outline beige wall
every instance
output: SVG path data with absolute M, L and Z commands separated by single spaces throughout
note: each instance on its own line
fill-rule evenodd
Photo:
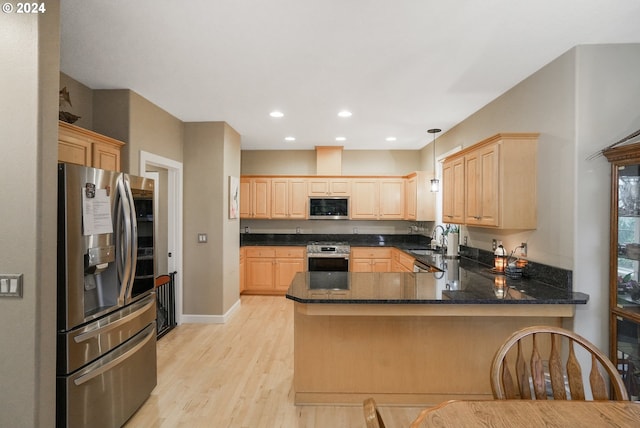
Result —
M 175 161 L 182 162 L 183 150 L 184 128 L 183 122 L 131 90 L 130 97 L 130 106 L 129 163 L 129 173 L 136 175 L 140 175 L 139 167 L 140 151 L 146 151 Z
M 241 168 L 242 174 L 264 174 L 303 175 L 311 175 L 315 174 L 316 168 L 316 162 L 315 151 L 311 150 L 296 150 L 284 151 L 262 150 L 243 150 L 241 153 Z
M 239 219 L 229 219 L 229 212 L 229 176 L 240 178 L 241 136 L 232 127 L 225 123 L 224 130 L 223 176 L 221 181 L 222 189 L 222 197 L 216 205 L 221 209 L 220 233 L 223 238 L 222 290 L 223 295 L 222 306 L 216 314 L 226 314 L 229 310 L 239 299 L 239 234 Z
M 61 90 L 65 86 L 69 93 L 72 105 L 73 106 L 63 106 L 63 110 L 81 117 L 73 124 L 86 129 L 93 130 L 93 91 L 86 86 L 67 75 L 61 72 L 59 86 Z
M 572 203 L 574 186 L 573 172 L 574 168 L 575 114 L 575 51 L 570 51 L 520 83 L 437 139 L 437 156 L 460 145 L 466 147 L 500 132 L 539 132 L 538 157 L 538 228 L 534 231 L 521 232 L 507 231 L 502 232 L 484 228 L 465 228 L 463 235 L 469 236 L 469 245 L 490 250 L 492 238 L 502 240 L 506 248 L 514 249 L 520 242 L 528 241 L 528 255 L 530 259 L 543 263 L 568 269 L 573 269 L 572 248 L 574 211 Z M 422 150 L 431 157 L 432 148 L 430 144 Z
M 528 259 L 573 270 L 573 289 L 590 294 L 590 304 L 576 308 L 575 330 L 587 337 L 603 350 L 608 349 L 608 261 L 610 176 L 609 165 L 603 157 L 588 161 L 590 155 L 640 128 L 640 99 L 636 96 L 640 91 L 640 82 L 636 77 L 640 65 L 640 45 L 580 46 L 569 51 L 514 87 L 437 139 L 438 153 L 443 153 L 458 145 L 466 146 L 500 132 L 540 132 L 538 162 L 538 228 L 528 232 L 505 231 L 501 232 L 478 228 L 463 228 L 462 236 L 468 236 L 470 245 L 490 250 L 492 238 L 502 239 L 507 248 L 515 248 L 520 242 L 528 241 Z M 428 157 L 432 149 L 429 145 L 422 150 Z
M 412 150 L 344 150 L 342 157 L 342 175 L 404 175 L 420 169 L 420 152 Z M 243 175 L 256 174 L 309 175 L 316 175 L 316 155 L 315 150 L 292 150 L 288 151 L 246 150 L 242 152 L 241 170 Z
M 239 255 L 238 220 L 228 220 L 228 175 L 240 176 L 240 136 L 223 122 L 185 123 L 184 158 L 184 275 L 183 280 L 184 286 L 183 309 L 185 315 L 204 316 L 203 322 L 207 316 L 224 314 L 239 299 Z M 204 232 L 208 237 L 208 243 L 198 243 L 197 235 Z
M 122 151 L 122 170 L 135 175 L 140 175 L 139 167 L 140 151 L 146 151 L 178 162 L 182 162 L 183 123 L 178 119 L 131 90 L 121 89 L 117 90 L 94 90 L 94 130 L 122 141 L 126 143 Z
M 3 154 L 11 162 L 4 162 L 0 172 L 0 197 L 2 201 L 0 229 L 0 273 L 23 273 L 23 298 L 0 298 L 0 341 L 2 348 L 0 363 L 0 377 L 2 385 L 0 389 L 0 427 L 52 427 L 55 419 L 55 357 L 56 247 L 57 137 L 59 73 L 59 1 L 48 1 L 46 14 L 28 15 L 3 14 L 0 29 L 0 91 L 2 98 L 0 105 L 0 145 Z

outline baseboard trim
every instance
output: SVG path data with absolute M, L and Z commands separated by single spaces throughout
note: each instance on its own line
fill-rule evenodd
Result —
M 239 298 L 226 313 L 222 315 L 208 315 L 186 314 L 182 314 L 181 319 L 181 324 L 186 323 L 211 324 L 223 324 L 229 321 L 232 315 L 241 307 L 241 302 Z

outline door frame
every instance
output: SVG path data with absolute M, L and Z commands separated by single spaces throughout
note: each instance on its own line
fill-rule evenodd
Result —
M 167 205 L 168 205 L 167 221 L 168 227 L 167 243 L 168 251 L 172 253 L 172 257 L 168 258 L 168 270 L 176 273 L 174 280 L 175 287 L 176 311 L 176 320 L 177 324 L 181 324 L 182 314 L 183 289 L 182 285 L 183 271 L 183 163 L 141 150 L 139 170 L 142 176 L 146 176 L 147 165 L 167 169 L 168 173 Z

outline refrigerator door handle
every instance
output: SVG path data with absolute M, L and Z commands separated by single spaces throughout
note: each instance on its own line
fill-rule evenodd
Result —
M 75 336 L 73 340 L 78 343 L 88 340 L 112 330 L 124 324 L 137 317 L 142 313 L 148 310 L 155 303 L 153 299 L 150 299 L 148 303 L 143 306 L 135 311 L 103 327 L 99 327 Z
M 147 333 L 145 338 L 130 349 L 118 357 L 94 370 L 92 370 L 85 374 L 77 378 L 73 381 L 76 386 L 79 386 L 99 376 L 125 361 L 133 355 L 151 340 L 152 340 L 155 333 L 155 328 L 151 328 Z
M 130 227 L 130 232 L 127 238 L 130 246 L 130 262 L 131 264 L 130 275 L 126 291 L 126 296 L 127 300 L 131 299 L 134 285 L 137 261 L 137 254 L 138 250 L 137 239 L 137 216 L 133 194 L 130 183 L 127 178 L 123 176 L 123 179 L 126 195 L 128 202 L 128 212 Z
M 118 192 L 117 215 L 117 239 L 119 240 L 118 247 L 120 255 L 118 261 L 118 270 L 121 287 L 119 293 L 119 301 L 120 305 L 124 304 L 126 295 L 132 276 L 132 259 L 131 236 L 132 238 L 131 209 L 126 186 L 123 175 L 119 175 L 117 183 Z

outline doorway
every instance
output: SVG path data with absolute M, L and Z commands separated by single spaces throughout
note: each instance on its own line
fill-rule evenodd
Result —
M 183 287 L 182 286 L 182 256 L 183 252 L 182 245 L 183 240 L 182 231 L 183 196 L 182 192 L 183 174 L 183 163 L 147 152 L 141 150 L 139 171 L 141 175 L 156 179 L 157 211 L 167 217 L 158 221 L 166 231 L 166 236 L 164 229 L 160 234 L 165 235 L 166 239 L 158 248 L 158 254 L 162 255 L 157 262 L 159 269 L 166 269 L 166 273 L 175 272 L 175 280 L 176 323 L 181 325 Z

